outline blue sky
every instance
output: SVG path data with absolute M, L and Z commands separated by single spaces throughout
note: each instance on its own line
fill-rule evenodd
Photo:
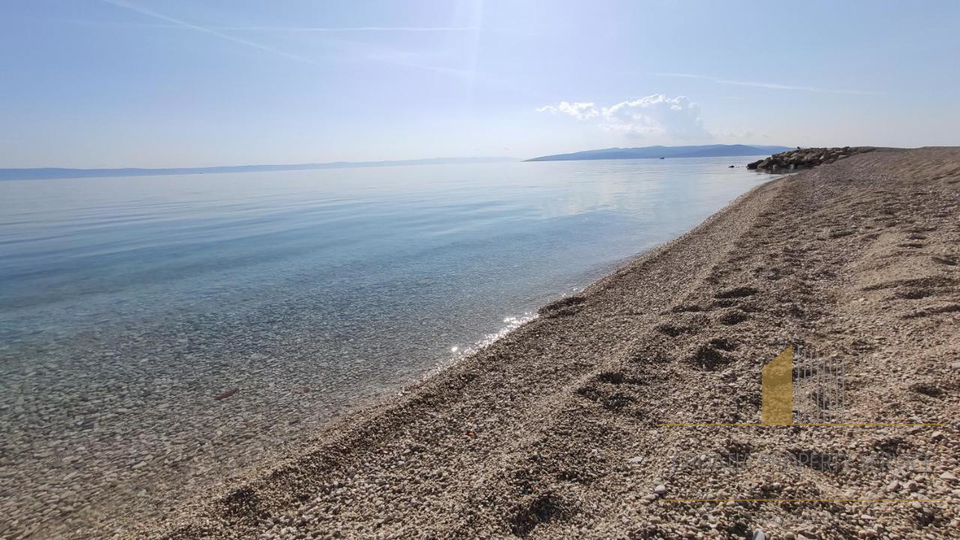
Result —
M 496 155 L 523 157 L 603 147 L 661 144 L 742 143 L 798 145 L 955 145 L 960 137 L 960 2 L 769 2 L 440 0 L 436 1 L 68 0 L 0 0 L 0 167 L 152 167 Z

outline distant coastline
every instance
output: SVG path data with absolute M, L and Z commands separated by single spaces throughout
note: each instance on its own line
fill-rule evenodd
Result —
M 461 157 L 353 162 L 346 161 L 319 163 L 163 168 L 59 168 L 55 167 L 39 168 L 0 168 L 0 181 L 55 179 L 181 175 L 289 171 L 422 165 L 467 164 L 512 162 L 561 161 L 613 159 L 646 159 L 669 158 L 757 156 L 774 154 L 792 149 L 782 146 L 735 145 L 655 146 L 631 148 L 610 148 L 544 156 L 523 160 L 517 158 L 492 156 L 480 157 Z
M 525 161 L 558 161 L 581 160 L 620 159 L 648 159 L 671 158 L 708 157 L 728 157 L 768 155 L 790 150 L 790 147 L 780 146 L 765 146 L 736 144 L 732 145 L 718 145 L 680 146 L 656 146 L 625 148 L 610 148 L 544 156 L 533 158 Z
M 340 162 L 293 164 L 228 166 L 173 168 L 112 168 L 90 169 L 68 168 L 14 168 L 0 169 L 0 181 L 7 180 L 51 179 L 142 176 L 205 174 L 287 171 L 350 168 L 383 167 L 393 166 L 515 162 L 520 160 L 516 158 L 506 157 L 456 157 L 442 158 L 357 162 Z
M 345 161 L 320 163 L 165 168 L 14 168 L 0 168 L 0 181 L 83 178 L 152 176 L 262 172 L 401 166 L 485 163 L 618 159 L 649 159 L 666 158 L 754 156 L 769 155 L 792 149 L 782 146 L 738 145 L 655 146 L 632 148 L 611 148 L 537 157 L 525 160 L 509 157 L 462 157 L 354 162 Z

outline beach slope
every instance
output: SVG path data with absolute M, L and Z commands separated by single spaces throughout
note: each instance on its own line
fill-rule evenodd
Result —
M 167 521 L 112 530 L 121 537 L 195 538 L 745 538 L 752 531 L 822 538 L 872 536 L 946 538 L 958 532 L 960 377 L 960 149 L 942 148 L 861 154 L 759 186 L 678 239 L 644 255 L 580 293 L 544 307 L 538 319 L 394 399 L 351 416 L 329 428 L 304 452 L 170 515 Z M 845 386 L 843 425 L 761 426 L 761 369 L 789 345 L 802 346 L 843 359 Z M 685 452 L 711 456 L 816 455 L 823 459 L 797 468 L 703 467 L 677 458 Z M 927 456 L 921 465 L 892 468 L 858 466 L 857 460 L 875 453 Z M 842 467 L 828 457 L 845 455 Z M 826 402 L 823 414 L 837 414 Z

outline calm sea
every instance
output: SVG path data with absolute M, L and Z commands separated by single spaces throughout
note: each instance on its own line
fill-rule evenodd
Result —
M 540 305 L 581 288 L 634 255 L 676 237 L 768 177 L 741 168 L 752 158 L 717 158 L 440 165 L 261 173 L 0 182 L 0 425 L 6 434 L 0 452 L 18 473 L 3 479 L 8 493 L 65 482 L 102 495 L 127 484 L 142 497 L 172 465 L 182 474 L 183 462 L 162 457 L 178 453 L 205 472 L 204 459 L 188 460 L 196 448 L 237 446 L 235 467 L 277 442 L 294 438 L 365 398 L 389 392 L 530 316 Z M 97 487 L 106 473 L 118 474 L 110 486 Z M 228 399 L 214 398 L 236 388 Z

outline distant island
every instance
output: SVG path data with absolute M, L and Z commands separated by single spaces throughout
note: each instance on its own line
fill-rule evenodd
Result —
M 184 168 L 134 168 L 94 169 L 54 168 L 14 168 L 0 169 L 0 181 L 5 180 L 112 177 L 147 176 L 203 174 L 312 170 L 325 169 L 377 167 L 416 165 L 465 164 L 474 163 L 516 162 L 521 160 L 508 157 L 453 157 L 405 160 L 355 162 L 339 162 L 299 164 L 224 166 Z
M 669 158 L 711 157 L 750 156 L 768 155 L 789 150 L 789 147 L 780 146 L 728 145 L 721 145 L 680 146 L 655 146 L 628 148 L 610 148 L 536 157 L 525 161 L 554 161 L 577 160 L 622 159 L 646 159 Z

